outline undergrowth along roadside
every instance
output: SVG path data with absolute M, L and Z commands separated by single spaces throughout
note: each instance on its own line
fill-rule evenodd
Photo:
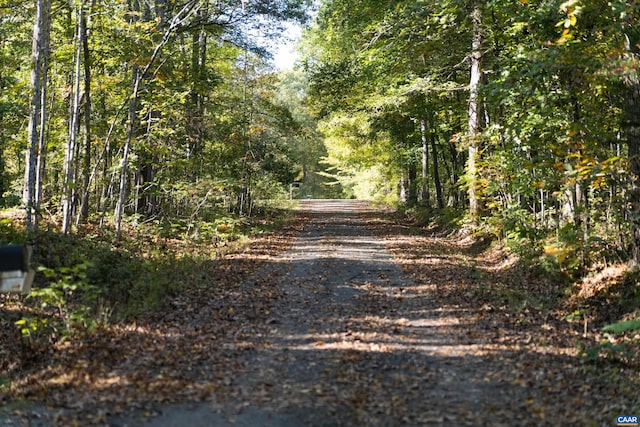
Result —
M 492 280 L 476 281 L 485 284 L 465 290 L 465 295 L 472 295 L 472 299 L 488 310 L 499 310 L 521 324 L 539 324 L 544 328 L 554 319 L 566 333 L 577 337 L 573 342 L 587 361 L 619 363 L 632 367 L 640 367 L 640 272 L 630 270 L 626 263 L 607 258 L 607 253 L 595 250 L 590 254 L 570 250 L 572 245 L 564 246 L 560 240 L 554 251 L 534 250 L 536 245 L 542 245 L 543 241 L 526 243 L 522 238 L 497 233 L 486 224 L 474 228 L 465 223 L 465 216 L 448 209 L 441 210 L 414 206 L 400 208 L 393 216 L 395 222 L 413 235 L 444 236 L 459 243 L 456 250 L 469 259 L 471 279 L 486 278 Z M 587 269 L 583 264 L 587 258 L 593 262 Z
M 0 228 L 0 242 L 20 244 L 30 242 L 36 244 L 37 252 L 33 259 L 37 272 L 32 292 L 27 295 L 0 294 L 0 371 L 10 373 L 17 370 L 22 370 L 47 358 L 54 344 L 73 335 L 90 333 L 106 325 L 162 309 L 166 302 L 189 286 L 216 286 L 212 273 L 220 259 L 231 253 L 240 251 L 250 242 L 252 237 L 272 232 L 284 226 L 293 216 L 293 210 L 271 208 L 254 217 L 235 217 L 222 215 L 211 222 L 192 224 L 151 222 L 128 227 L 117 244 L 112 230 L 93 224 L 84 225 L 73 234 L 61 234 L 49 223 L 31 242 L 21 225 L 21 221 L 4 218 Z M 0 389 L 8 381 L 8 377 L 0 377 Z

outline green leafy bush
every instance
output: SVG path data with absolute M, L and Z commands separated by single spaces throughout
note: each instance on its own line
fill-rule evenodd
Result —
M 141 267 L 140 262 L 127 253 L 122 251 L 109 251 L 98 252 L 94 257 L 86 272 L 87 279 L 96 286 L 97 295 L 106 300 L 109 305 L 114 305 L 119 303 L 124 304 L 128 303 L 131 297 L 136 279 L 136 275 L 140 273 Z
M 23 336 L 31 338 L 35 334 L 40 333 L 55 332 L 61 335 L 65 335 L 78 330 L 92 329 L 97 323 L 94 308 L 98 293 L 96 288 L 87 281 L 86 271 L 89 265 L 88 263 L 82 263 L 70 268 L 64 267 L 57 270 L 42 267 L 38 269 L 50 282 L 48 286 L 33 289 L 27 297 L 36 301 L 37 306 L 42 310 L 39 316 L 24 318 L 16 322 Z M 53 319 L 58 319 L 60 323 L 56 323 Z

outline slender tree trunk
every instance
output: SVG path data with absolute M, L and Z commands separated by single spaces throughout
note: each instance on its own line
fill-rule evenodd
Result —
M 207 32 L 203 29 L 192 36 L 192 76 L 191 105 L 188 114 L 190 116 L 192 137 L 188 149 L 188 155 L 189 157 L 201 150 L 203 144 L 204 134 L 204 98 L 202 94 L 202 89 L 205 83 L 206 75 L 207 41 Z M 200 10 L 201 19 L 205 19 L 204 14 L 206 10 Z
M 42 200 L 42 192 L 46 161 L 47 151 L 47 146 L 46 141 L 48 117 L 47 112 L 47 97 L 48 75 L 50 47 L 50 26 L 51 2 L 47 0 L 43 11 L 42 58 L 42 62 L 40 108 L 40 128 L 36 163 L 35 190 L 34 200 L 35 206 L 35 210 L 34 229 L 37 230 L 39 225 L 40 208 Z
M 573 185 L 572 193 L 573 201 L 572 199 L 573 209 L 573 215 L 574 225 L 576 233 L 580 230 L 583 220 L 582 222 L 583 211 L 582 213 L 583 191 L 582 184 L 576 181 Z
M 0 127 L 0 208 L 3 204 L 3 195 L 8 187 L 8 183 L 5 175 L 6 163 L 4 159 L 5 154 L 4 150 L 5 144 L 5 138 L 4 131 L 2 127 Z M 3 121 L 3 114 L 0 110 L 0 123 L 4 122 Z M 2 76 L 0 74 L 0 80 L 2 80 Z
M 123 150 L 123 154 L 120 165 L 120 177 L 118 191 L 118 196 L 114 213 L 115 224 L 116 228 L 116 240 L 120 240 L 121 236 L 123 215 L 127 192 L 127 182 L 129 178 L 128 164 L 130 151 L 134 133 L 137 126 L 138 95 L 141 83 L 145 73 L 141 73 L 138 65 L 134 63 L 131 68 L 132 72 L 132 90 L 129 100 L 127 122 L 126 138 Z M 130 23 L 138 22 L 141 10 L 140 1 L 134 0 L 130 4 L 130 9 L 136 12 L 130 16 Z
M 90 182 L 92 151 L 91 138 L 92 138 L 91 129 L 91 115 L 92 111 L 91 88 L 91 62 L 89 42 L 89 30 L 91 14 L 95 0 L 93 0 L 87 14 L 81 9 L 81 30 L 83 34 L 82 40 L 83 44 L 84 82 L 84 145 L 83 172 L 83 190 L 80 210 L 77 223 L 82 218 L 86 220 L 89 214 Z
M 152 110 L 147 113 L 147 127 L 146 131 L 147 145 L 147 149 L 138 153 L 140 164 L 139 168 L 136 172 L 135 183 L 136 181 L 135 198 L 136 202 L 135 211 L 136 214 L 142 214 L 149 219 L 153 210 L 153 202 L 148 191 L 149 184 L 153 182 L 154 175 L 153 160 L 154 155 L 152 153 L 151 144 L 152 124 L 153 112 Z
M 42 82 L 41 78 L 42 70 L 43 35 L 45 2 L 46 0 L 36 0 L 36 15 L 33 29 L 32 52 L 31 89 L 31 98 L 29 108 L 28 138 L 29 144 L 26 154 L 25 169 L 25 176 L 23 190 L 23 201 L 26 211 L 26 223 L 28 228 L 33 228 L 33 210 L 34 206 L 36 185 L 35 186 L 37 161 L 36 160 L 40 129 L 41 87 Z
M 5 153 L 4 149 L 6 136 L 5 134 L 4 127 L 0 127 L 0 207 L 4 206 L 3 205 L 3 195 L 8 188 L 8 184 L 5 173 L 6 168 Z M 3 123 L 3 112 L 4 111 L 0 110 L 0 123 Z M 0 49 L 4 49 L 5 45 L 5 41 L 0 41 Z M 0 81 L 3 81 L 4 79 L 3 75 L 0 72 Z
M 417 161 L 412 157 L 407 168 L 408 178 L 408 182 L 409 186 L 408 189 L 407 200 L 408 204 L 413 205 L 417 204 L 418 197 L 417 184 L 417 178 L 418 174 L 417 169 Z
M 439 209 L 443 209 L 445 207 L 442 186 L 440 178 L 438 156 L 436 141 L 436 133 L 432 131 L 431 136 L 431 140 L 433 168 L 433 178 L 435 186 L 436 192 L 437 205 Z
M 629 215 L 632 231 L 632 248 L 631 267 L 635 269 L 640 269 L 640 81 L 635 81 L 633 85 L 629 84 L 628 92 L 626 95 L 626 135 L 628 150 L 631 187 L 628 193 L 629 209 Z
M 154 165 L 155 159 L 154 148 L 153 150 L 151 139 L 153 127 L 153 120 L 161 114 L 157 110 L 149 109 L 146 113 L 147 124 L 146 129 L 146 136 L 148 143 L 146 148 L 137 152 L 138 158 L 138 168 L 135 174 L 135 192 L 134 196 L 135 204 L 135 213 L 144 215 L 146 218 L 150 218 L 156 209 L 154 197 L 149 190 L 151 188 L 155 175 Z M 152 12 L 149 6 L 150 2 L 145 2 L 143 18 L 145 22 L 152 20 Z M 142 138 L 142 129 L 137 129 L 137 137 Z M 196 127 L 192 122 L 189 127 L 192 128 Z M 189 150 L 187 156 L 189 156 Z
M 122 220 L 126 196 L 126 192 L 128 176 L 128 162 L 130 149 L 136 124 L 138 97 L 139 90 L 142 79 L 138 68 L 135 64 L 132 69 L 133 81 L 133 87 L 129 105 L 127 135 L 120 167 L 120 176 L 119 193 L 114 214 L 116 223 L 116 239 L 119 240 L 121 236 Z
M 635 270 L 640 269 L 640 75 L 636 68 L 628 68 L 635 71 L 626 74 L 623 79 L 626 89 L 624 93 L 623 106 L 623 125 L 628 151 L 629 179 L 631 184 L 627 197 L 629 209 L 628 214 L 631 225 L 631 252 L 630 267 Z M 625 35 L 625 59 L 636 64 L 640 58 L 640 38 L 635 30 Z
M 420 126 L 422 149 L 422 188 L 421 195 L 423 203 L 427 206 L 430 206 L 429 176 L 429 152 L 427 136 L 426 123 L 426 119 L 420 119 Z
M 480 106 L 479 97 L 479 86 L 481 78 L 482 38 L 481 28 L 482 20 L 480 5 L 476 1 L 473 6 L 473 10 L 471 15 L 473 27 L 473 33 L 471 54 L 470 58 L 471 62 L 471 68 L 469 88 L 469 105 L 468 120 L 469 144 L 467 166 L 468 191 L 469 203 L 469 215 L 473 223 L 477 221 L 479 213 L 477 189 L 477 167 L 476 165 L 478 153 L 477 137 L 479 130 L 479 110 Z
M 8 184 L 5 173 L 6 168 L 5 153 L 4 149 L 5 145 L 5 141 L 6 137 L 4 127 L 0 127 L 0 207 L 4 206 L 3 205 L 3 195 L 8 188 Z M 4 40 L 0 40 L 0 50 L 4 50 L 6 44 Z M 3 123 L 3 112 L 4 111 L 0 110 L 0 123 Z M 4 79 L 0 68 L 0 81 L 3 81 Z
M 399 197 L 402 202 L 406 202 L 407 200 L 407 182 L 406 177 L 404 172 L 403 172 L 400 179 L 400 192 Z
M 458 153 L 455 146 L 451 141 L 448 144 L 450 161 L 451 167 L 448 174 L 449 178 L 449 186 L 450 188 L 447 206 L 452 207 L 457 207 L 459 202 L 461 199 L 460 191 L 457 185 L 458 179 L 457 169 L 458 165 Z M 447 164 L 445 161 L 445 165 Z
M 81 25 L 82 6 L 78 6 L 77 19 L 76 51 L 73 88 L 73 100 L 69 132 L 69 139 L 65 151 L 64 174 L 64 184 L 62 204 L 63 212 L 63 217 L 62 232 L 67 233 L 71 230 L 73 211 L 75 206 L 76 168 L 76 146 L 79 127 L 80 103 L 80 90 L 83 40 L 82 23 Z
M 0 206 L 2 206 L 4 201 L 2 196 L 5 192 L 8 187 L 8 184 L 5 175 L 5 171 L 6 167 L 4 157 L 5 153 L 4 152 L 4 137 L 0 137 Z M 0 113 L 0 124 L 2 121 L 2 113 Z M 0 132 L 1 134 L 1 129 Z
M 546 195 L 545 194 L 545 190 L 541 188 L 539 191 L 540 203 L 540 221 L 542 228 L 546 227 L 546 212 L 545 199 Z

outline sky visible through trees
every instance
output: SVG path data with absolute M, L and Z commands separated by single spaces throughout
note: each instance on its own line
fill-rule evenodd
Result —
M 302 31 L 301 27 L 293 25 L 289 25 L 283 35 L 285 42 L 278 43 L 273 50 L 274 58 L 274 63 L 277 69 L 281 71 L 292 70 L 298 57 L 296 50 L 296 47 L 299 41 Z

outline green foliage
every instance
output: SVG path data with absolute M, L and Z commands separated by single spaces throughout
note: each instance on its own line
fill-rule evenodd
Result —
M 595 345 L 584 349 L 584 353 L 589 360 L 596 361 L 604 358 L 614 360 L 630 360 L 634 355 L 634 351 L 637 351 L 637 335 L 635 338 L 635 344 L 633 339 L 629 340 L 625 340 L 620 336 L 629 333 L 635 334 L 640 328 L 640 320 L 637 319 L 618 322 L 604 326 L 601 330 L 605 332 L 603 340 Z
M 64 336 L 79 331 L 85 331 L 97 327 L 97 322 L 93 307 L 97 298 L 98 292 L 97 288 L 88 282 L 86 272 L 89 266 L 86 262 L 70 267 L 64 267 L 57 270 L 42 267 L 38 269 L 49 283 L 47 286 L 32 289 L 27 298 L 34 301 L 39 310 L 37 315 L 23 318 L 16 322 L 22 335 L 31 342 L 37 337 L 51 335 Z
M 627 332 L 631 332 L 635 331 L 640 330 L 640 320 L 630 320 L 618 322 L 604 326 L 601 330 L 608 332 L 612 332 L 615 334 L 621 334 Z
M 95 326 L 95 322 L 89 315 L 91 310 L 90 305 L 98 297 L 98 289 L 87 280 L 88 263 L 84 263 L 69 267 L 63 267 L 57 270 L 42 267 L 38 269 L 49 282 L 49 286 L 32 290 L 29 297 L 37 300 L 43 310 L 55 309 L 57 315 L 63 322 L 63 332 L 71 332 L 76 329 L 85 330 Z
M 410 206 L 406 204 L 402 204 L 398 206 L 397 213 L 412 222 L 417 226 L 427 228 L 437 232 L 450 233 L 455 232 L 461 229 L 464 221 L 464 213 L 456 209 L 451 208 L 439 209 L 417 206 Z
M 9 218 L 0 218 L 0 243 L 4 244 L 13 243 L 19 243 L 24 242 L 26 237 L 24 231 L 19 229 L 14 222 L 14 221 Z
M 22 318 L 14 323 L 18 327 L 22 337 L 28 339 L 28 342 L 32 342 L 36 337 L 54 333 L 56 329 L 50 326 L 51 323 L 49 318 L 41 317 L 29 317 L 27 318 Z
M 633 186 L 623 136 L 625 126 L 634 121 L 624 114 L 625 104 L 620 102 L 629 90 L 622 81 L 637 81 L 637 55 L 630 63 L 624 51 L 624 37 L 634 38 L 631 27 L 637 23 L 639 9 L 620 2 L 566 2 L 562 4 L 537 1 L 482 3 L 483 73 L 480 96 L 483 104 L 482 134 L 473 142 L 478 145 L 476 192 L 481 198 L 481 230 L 504 240 L 513 253 L 557 276 L 578 278 L 594 264 L 625 261 L 629 256 L 630 239 L 628 197 Z M 473 29 L 469 17 L 469 5 L 454 1 L 364 3 L 355 6 L 341 0 L 322 3 L 316 26 L 309 33 L 304 50 L 310 74 L 312 104 L 323 118 L 321 124 L 332 174 L 354 196 L 353 182 L 360 171 L 372 167 L 381 168 L 388 187 L 397 194 L 398 183 L 420 159 L 421 143 L 434 140 L 428 147 L 429 158 L 438 160 L 439 175 L 422 178 L 432 195 L 439 180 L 451 208 L 459 208 L 465 200 L 459 189 L 471 184 L 464 172 L 465 152 L 471 141 L 467 138 L 468 96 L 458 91 L 469 83 L 468 57 Z M 376 192 L 378 178 L 360 175 L 357 184 L 370 195 Z M 427 127 L 421 131 L 416 124 L 421 121 Z M 613 57 L 623 62 L 612 66 Z
M 93 304 L 97 303 L 98 298 L 102 300 L 106 307 L 115 307 L 119 305 L 127 306 L 136 291 L 135 284 L 148 278 L 142 273 L 142 264 L 129 254 L 123 251 L 101 251 L 94 254 L 91 261 L 86 270 L 86 278 L 89 283 L 94 283 L 94 292 Z
M 583 354 L 591 361 L 597 361 L 603 358 L 613 360 L 618 360 L 621 358 L 629 357 L 632 353 L 629 346 L 625 343 L 616 344 L 606 341 L 584 349 Z

